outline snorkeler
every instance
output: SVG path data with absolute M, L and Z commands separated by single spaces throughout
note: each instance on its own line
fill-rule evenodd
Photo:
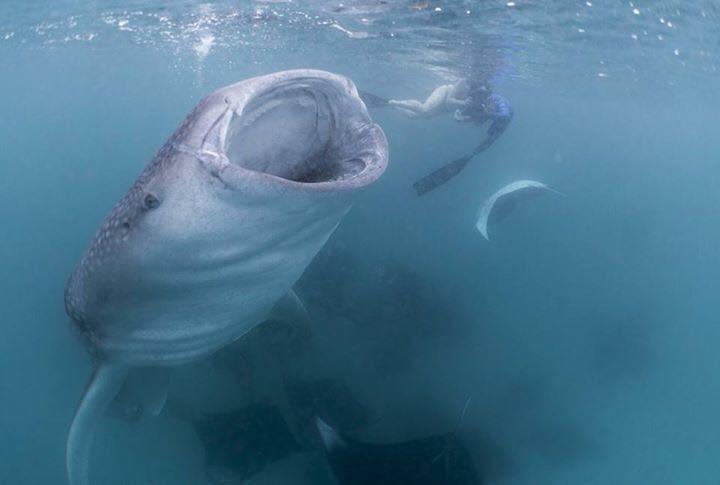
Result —
M 491 146 L 505 130 L 513 117 L 513 110 L 508 100 L 492 90 L 486 82 L 478 82 L 467 79 L 453 85 L 442 85 L 436 88 L 424 102 L 412 99 L 406 100 L 387 99 L 370 93 L 363 92 L 359 94 L 369 108 L 394 107 L 407 116 L 413 118 L 428 118 L 452 112 L 455 120 L 459 122 L 474 124 L 480 126 L 490 122 L 486 137 L 470 154 L 447 163 L 440 168 L 417 181 L 413 185 L 418 195 L 422 195 L 445 183 L 459 173 L 477 155 Z

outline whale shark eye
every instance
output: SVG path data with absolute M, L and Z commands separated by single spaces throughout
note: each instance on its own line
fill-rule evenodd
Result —
M 151 210 L 156 208 L 160 205 L 160 201 L 159 200 L 154 194 L 150 193 L 149 193 L 144 196 L 143 204 L 146 210 Z

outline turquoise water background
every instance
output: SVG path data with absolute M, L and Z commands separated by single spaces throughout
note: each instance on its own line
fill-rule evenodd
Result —
M 492 483 L 523 484 L 714 484 L 720 481 L 718 407 L 720 403 L 720 301 L 716 295 L 720 276 L 720 168 L 719 14 L 712 2 L 551 2 L 516 2 L 345 2 L 343 8 L 329 2 L 183 3 L 7 2 L 0 7 L 0 222 L 0 297 L 3 319 L 0 357 L 0 484 L 64 483 L 64 444 L 73 410 L 91 369 L 88 356 L 73 334 L 63 308 L 63 284 L 101 220 L 195 103 L 213 89 L 252 76 L 290 68 L 322 68 L 351 77 L 361 89 L 392 97 L 422 98 L 441 82 L 453 82 L 471 58 L 486 59 L 497 89 L 512 102 L 516 116 L 504 136 L 451 183 L 420 199 L 412 190 L 414 180 L 476 146 L 483 132 L 445 118 L 411 121 L 389 110 L 370 112 L 389 138 L 391 157 L 386 175 L 360 199 L 325 249 L 352 255 L 355 272 L 337 272 L 350 300 L 369 306 L 387 304 L 380 270 L 393 265 L 411 269 L 429 290 L 427 306 L 449 311 L 433 311 L 434 331 L 415 340 L 398 372 L 377 371 L 362 353 L 348 363 L 355 388 L 384 418 L 374 431 L 380 439 L 416 435 L 424 424 L 435 430 L 463 423 L 481 426 L 513 456 L 513 470 Z M 201 449 L 187 428 L 162 417 L 137 427 L 106 421 L 97 436 L 92 469 L 98 483 L 200 483 Z M 522 206 L 485 241 L 474 228 L 478 207 L 497 188 L 517 178 L 536 178 L 564 193 L 566 197 L 542 197 Z M 301 483 L 302 457 L 276 466 L 252 483 Z M 325 329 L 333 327 L 328 300 L 308 308 Z M 327 343 L 338 355 L 352 338 L 328 332 Z M 317 300 L 323 289 L 308 276 L 299 289 Z M 384 339 L 383 322 L 373 321 L 377 339 Z

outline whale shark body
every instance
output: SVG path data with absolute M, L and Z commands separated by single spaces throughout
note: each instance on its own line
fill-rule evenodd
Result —
M 93 356 L 94 370 L 73 419 L 67 442 L 66 463 L 71 485 L 88 483 L 89 454 L 94 426 L 123 385 L 129 373 L 137 368 L 165 368 L 201 359 L 242 336 L 265 319 L 276 304 L 282 300 L 350 208 L 355 193 L 378 179 L 388 163 L 387 141 L 381 129 L 372 122 L 351 80 L 324 71 L 294 70 L 249 79 L 211 93 L 196 106 L 107 217 L 66 285 L 65 307 Z

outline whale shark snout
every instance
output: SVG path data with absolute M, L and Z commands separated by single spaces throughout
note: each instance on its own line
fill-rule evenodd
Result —
M 387 167 L 387 142 L 381 129 L 373 123 L 350 80 L 324 71 L 296 70 L 249 79 L 221 89 L 205 97 L 179 127 L 104 221 L 66 286 L 65 299 L 67 311 L 95 358 L 95 370 L 76 413 L 68 438 L 67 464 L 71 485 L 87 482 L 89 449 L 94 424 L 121 387 L 130 369 L 141 367 L 167 367 L 197 360 L 232 342 L 266 319 L 274 305 L 288 292 L 351 207 L 354 193 L 376 181 Z

